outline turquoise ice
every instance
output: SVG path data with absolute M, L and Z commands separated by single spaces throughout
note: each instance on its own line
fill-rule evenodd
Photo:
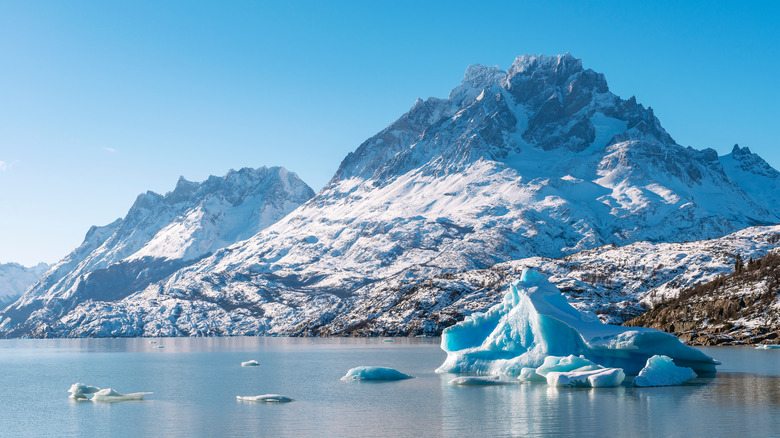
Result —
M 447 353 L 446 359 L 436 372 L 483 374 L 496 374 L 519 376 L 524 368 L 539 368 L 548 356 L 581 358 L 605 368 L 619 368 L 627 375 L 637 375 L 651 356 L 664 355 L 672 359 L 676 365 L 690 368 L 700 375 L 715 373 L 718 362 L 698 350 L 684 344 L 673 335 L 650 328 L 629 328 L 602 324 L 594 314 L 579 311 L 572 307 L 558 289 L 539 273 L 526 269 L 519 280 L 512 283 L 502 301 L 483 313 L 475 313 L 456 325 L 443 330 L 441 346 Z M 537 380 L 529 370 L 524 374 L 532 380 Z M 610 375 L 611 379 L 618 380 L 619 375 Z M 581 367 L 576 365 L 570 371 Z

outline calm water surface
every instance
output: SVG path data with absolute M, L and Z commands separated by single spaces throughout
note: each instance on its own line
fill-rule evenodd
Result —
M 747 347 L 702 349 L 723 363 L 716 379 L 698 379 L 688 386 L 660 388 L 555 389 L 542 384 L 525 384 L 489 387 L 454 387 L 446 384 L 453 376 L 433 373 L 445 358 L 436 339 L 396 339 L 391 344 L 380 339 L 220 338 L 168 338 L 151 345 L 148 339 L 0 340 L 0 437 L 131 436 L 422 436 L 780 436 L 780 350 L 762 351 Z M 154 391 L 145 401 L 108 404 L 70 401 L 66 390 L 76 381 L 121 392 Z M 398 382 L 363 383 L 339 381 L 349 368 L 360 365 L 390 366 L 417 378 Z M 276 392 L 296 399 L 290 404 L 268 404 L 237 402 L 236 395 L 256 395 Z M 241 362 L 256 359 L 259 367 L 240 367 Z

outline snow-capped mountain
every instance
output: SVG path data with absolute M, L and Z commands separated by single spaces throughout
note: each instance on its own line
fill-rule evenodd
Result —
M 174 190 L 164 195 L 149 192 L 139 195 L 125 217 L 105 226 L 91 228 L 80 246 L 50 269 L 30 290 L 0 315 L 1 328 L 14 330 L 16 326 L 58 318 L 82 301 L 92 300 L 109 302 L 119 300 L 203 258 L 228 245 L 248 238 L 277 221 L 311 198 L 315 193 L 293 173 L 279 167 L 229 171 L 224 177 L 212 177 L 200 183 L 180 178 Z
M 49 264 L 41 263 L 31 267 L 26 267 L 16 263 L 8 263 L 4 264 L 0 264 L 0 306 L 6 305 L 17 299 L 45 273 L 49 268 Z
M 325 327 L 389 281 L 408 281 L 488 267 L 502 262 L 536 256 L 557 258 L 609 244 L 621 246 L 637 242 L 688 241 L 720 237 L 749 226 L 774 224 L 780 221 L 780 207 L 762 194 L 761 184 L 749 184 L 757 174 L 768 184 L 779 184 L 780 178 L 749 152 L 730 155 L 728 167 L 712 149 L 700 150 L 678 146 L 651 111 L 631 98 L 625 101 L 609 91 L 604 75 L 582 67 L 581 61 L 567 54 L 556 56 L 521 56 L 506 70 L 476 65 L 468 68 L 461 84 L 445 99 L 418 100 L 407 113 L 346 156 L 331 182 L 315 197 L 282 220 L 251 237 L 177 271 L 142 291 L 120 300 L 98 297 L 70 311 L 61 321 L 37 319 L 37 324 L 47 324 L 43 332 L 59 336 L 162 334 L 173 335 L 232 333 L 326 333 Z M 367 320 L 379 310 L 363 306 Z

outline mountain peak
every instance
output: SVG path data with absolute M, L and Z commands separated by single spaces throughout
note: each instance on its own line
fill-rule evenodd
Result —
M 486 66 L 479 64 L 473 64 L 467 67 L 462 80 L 462 84 L 467 84 L 476 88 L 484 88 L 496 84 L 506 76 L 506 72 L 497 66 Z
M 512 65 L 507 71 L 508 76 L 514 76 L 518 74 L 529 73 L 545 70 L 559 73 L 557 72 L 572 74 L 583 71 L 582 63 L 581 59 L 573 57 L 569 52 L 564 53 L 566 54 L 549 56 L 544 54 L 536 55 L 529 55 L 529 54 L 518 56 L 514 61 Z

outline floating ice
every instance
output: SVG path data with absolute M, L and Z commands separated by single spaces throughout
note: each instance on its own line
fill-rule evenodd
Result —
M 144 392 L 125 394 L 121 394 L 110 388 L 100 390 L 95 393 L 91 400 L 94 402 L 114 402 L 125 401 L 142 400 L 145 395 L 153 394 L 150 392 Z
M 241 366 L 245 367 L 252 366 L 259 366 L 259 363 L 255 360 L 251 360 L 249 361 L 243 362 L 242 361 Z
M 758 344 L 755 348 L 756 349 L 763 350 L 776 349 L 780 349 L 780 345 Z
M 619 386 L 625 378 L 625 374 L 621 368 L 605 368 L 581 356 L 570 355 L 565 357 L 548 356 L 544 360 L 543 364 L 536 369 L 527 367 L 522 368 L 518 379 L 522 381 L 541 381 L 553 386 L 589 387 L 610 387 Z
M 543 364 L 535 370 L 536 374 L 546 377 L 551 372 L 567 372 L 576 370 L 579 371 L 590 371 L 604 368 L 581 356 L 568 355 L 570 356 L 563 357 L 549 356 L 545 358 Z
M 455 386 L 481 386 L 500 385 L 511 384 L 512 382 L 500 379 L 496 376 L 461 376 L 463 377 L 458 377 L 449 381 L 448 384 Z
M 625 378 L 625 374 L 621 368 L 599 368 L 595 369 L 576 370 L 564 372 L 551 372 L 547 374 L 546 379 L 548 384 L 552 386 L 585 387 L 616 387 L 620 385 Z
M 248 396 L 236 396 L 237 400 L 242 401 L 252 402 L 273 403 L 283 403 L 290 402 L 294 401 L 294 399 L 284 396 L 277 394 L 264 394 L 266 395 Z
M 100 388 L 86 385 L 82 383 L 76 383 L 72 385 L 68 391 L 70 394 L 69 398 L 80 400 L 85 400 L 87 399 L 86 395 L 95 393 L 101 390 Z
M 545 376 L 542 376 L 536 373 L 536 368 L 522 367 L 518 380 L 522 381 L 531 382 L 545 382 L 547 381 Z
M 603 367 L 623 369 L 626 374 L 635 375 L 643 368 L 648 358 L 657 354 L 669 356 L 677 363 L 702 374 L 714 374 L 719 363 L 703 353 L 682 343 L 673 335 L 650 328 L 627 328 L 602 324 L 593 313 L 579 312 L 570 305 L 559 291 L 539 273 L 525 269 L 520 280 L 512 283 L 502 302 L 490 308 L 487 312 L 474 314 L 457 324 L 444 330 L 441 343 L 448 356 L 436 372 L 521 375 L 524 367 L 539 368 L 548 356 L 579 356 Z M 528 370 L 526 376 L 534 377 Z
M 89 386 L 82 383 L 76 383 L 67 391 L 71 393 L 69 397 L 76 400 L 89 400 L 99 402 L 111 402 L 135 400 L 142 400 L 145 395 L 153 394 L 150 392 L 145 392 L 126 394 L 119 393 L 110 388 L 102 389 L 93 386 Z M 94 394 L 90 400 L 87 396 L 87 394 Z
M 399 380 L 412 378 L 412 376 L 407 375 L 391 368 L 371 366 L 359 366 L 349 370 L 345 376 L 340 379 L 347 381 L 351 380 Z
M 633 382 L 634 386 L 646 387 L 651 386 L 667 386 L 680 385 L 698 376 L 691 368 L 677 366 L 669 357 L 661 355 L 657 355 L 648 359 L 646 365 L 640 372 Z

